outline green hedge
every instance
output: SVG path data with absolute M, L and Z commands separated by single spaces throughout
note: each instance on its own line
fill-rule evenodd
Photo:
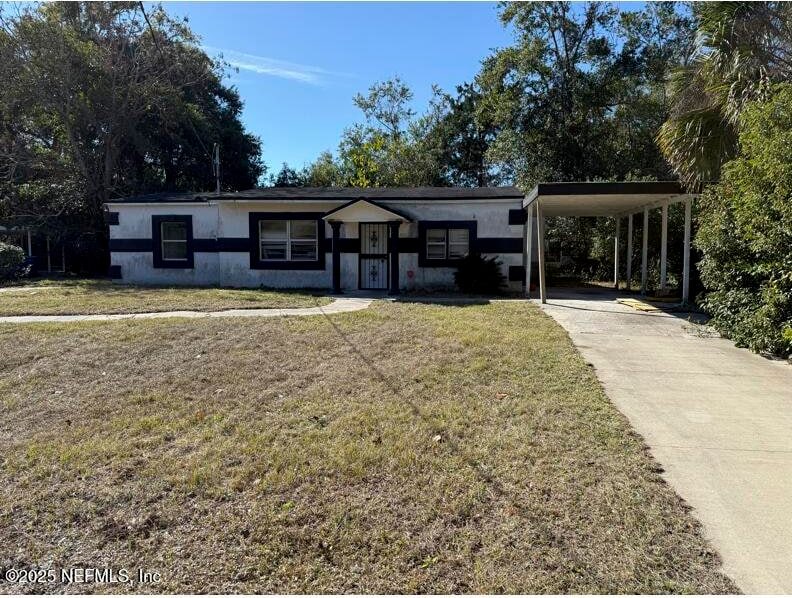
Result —
M 0 274 L 22 263 L 25 259 L 25 253 L 23 249 L 17 246 L 1 242 L 0 243 Z
M 776 86 L 769 100 L 752 104 L 742 114 L 740 125 L 740 151 L 737 157 L 725 166 L 720 182 L 703 192 L 696 243 L 704 255 L 699 267 L 704 284 L 709 290 L 703 304 L 712 317 L 712 322 L 724 335 L 753 350 L 786 356 L 792 353 L 792 84 Z

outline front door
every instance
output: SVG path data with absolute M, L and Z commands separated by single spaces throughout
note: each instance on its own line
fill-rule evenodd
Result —
M 388 237 L 388 227 L 386 223 L 360 223 L 359 229 L 360 243 L 359 266 L 359 288 L 366 290 L 388 290 L 388 251 L 387 247 Z

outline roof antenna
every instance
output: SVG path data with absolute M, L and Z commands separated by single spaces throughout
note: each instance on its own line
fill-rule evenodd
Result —
M 220 192 L 220 148 L 219 143 L 214 143 L 213 147 L 212 170 L 214 176 L 216 180 L 216 193 L 219 194 Z

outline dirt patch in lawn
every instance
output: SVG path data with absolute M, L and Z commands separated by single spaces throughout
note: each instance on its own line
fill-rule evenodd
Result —
M 49 281 L 26 287 L 4 287 L 0 297 L 0 316 L 142 313 L 179 310 L 212 311 L 227 309 L 295 308 L 314 307 L 328 304 L 330 299 L 317 293 L 302 291 L 189 287 L 162 287 L 122 285 L 100 280 L 88 280 L 76 281 L 65 280 L 61 281 Z
M 573 593 L 736 592 L 683 501 L 663 482 L 643 443 L 613 407 L 563 331 L 533 305 L 518 302 L 463 307 L 377 302 L 370 310 L 321 318 L 256 320 L 208 319 L 54 325 L 0 326 L 0 455 L 0 567 L 122 567 L 160 572 L 160 584 L 76 587 L 77 591 L 140 592 Z M 57 584 L 23 587 L 0 584 L 2 591 L 76 591 Z

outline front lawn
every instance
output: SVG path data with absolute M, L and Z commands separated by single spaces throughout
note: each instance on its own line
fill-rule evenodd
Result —
M 64 280 L 40 281 L 29 286 L 3 287 L 0 293 L 0 316 L 139 313 L 180 310 L 211 311 L 227 309 L 310 307 L 327 304 L 330 299 L 304 291 L 241 289 L 190 287 L 164 287 L 121 285 L 104 280 Z
M 378 302 L 362 312 L 304 318 L 171 320 L 0 326 L 0 570 L 10 567 L 122 567 L 160 572 L 163 580 L 157 585 L 79 587 L 79 591 L 139 592 L 572 593 L 735 592 L 735 586 L 720 573 L 718 559 L 685 504 L 665 483 L 642 442 L 606 398 L 593 373 L 572 346 L 565 332 L 533 305 L 519 302 L 461 306 Z M 63 591 L 63 586 L 13 586 L 0 584 L 0 591 Z

